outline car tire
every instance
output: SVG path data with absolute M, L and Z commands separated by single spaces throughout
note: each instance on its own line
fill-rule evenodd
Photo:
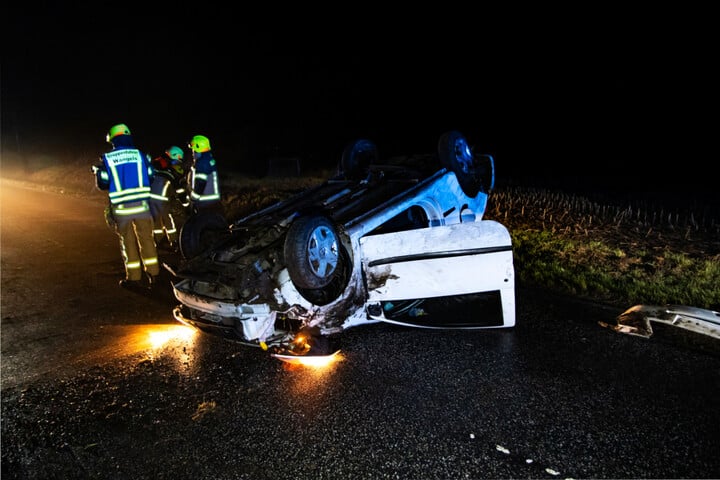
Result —
M 482 188 L 482 183 L 477 174 L 474 157 L 470 147 L 465 137 L 459 131 L 448 131 L 441 136 L 438 143 L 438 151 L 441 165 L 455 174 L 464 193 L 470 197 L 474 198 Z
M 345 148 L 341 157 L 340 170 L 341 175 L 350 180 L 362 180 L 368 176 L 370 165 L 378 163 L 378 152 L 375 143 L 370 140 L 364 139 L 359 139 L 348 144 Z
M 289 275 L 294 285 L 300 289 L 322 289 L 331 284 L 339 272 L 343 272 L 343 256 L 341 252 L 342 247 L 336 227 L 328 218 L 318 215 L 311 215 L 298 218 L 289 226 L 284 245 L 284 256 Z
M 198 255 L 207 249 L 219 235 L 228 231 L 229 225 L 223 215 L 213 212 L 199 212 L 189 217 L 182 227 L 179 236 L 179 249 L 183 258 L 187 260 Z
M 327 305 L 340 297 L 347 287 L 349 279 L 351 275 L 352 263 L 345 248 L 340 248 L 340 261 L 331 281 L 326 286 L 316 289 L 309 289 L 296 287 L 301 296 L 315 305 Z

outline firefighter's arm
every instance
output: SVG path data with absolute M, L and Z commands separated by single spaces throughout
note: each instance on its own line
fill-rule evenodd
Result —
M 155 173 L 154 169 L 152 166 L 152 160 L 150 155 L 148 154 L 144 154 L 145 161 L 149 179 L 152 183 Z
M 178 178 L 175 184 L 175 196 L 183 207 L 187 207 L 190 206 L 190 197 L 188 194 L 187 185 L 184 178 Z
M 91 166 L 91 171 L 95 176 L 95 181 L 96 187 L 100 190 L 109 190 L 109 175 L 103 163 L 98 164 Z
M 205 171 L 198 167 L 193 173 L 191 178 L 190 195 L 192 201 L 197 200 L 201 193 L 205 191 L 206 183 L 207 185 L 208 175 Z

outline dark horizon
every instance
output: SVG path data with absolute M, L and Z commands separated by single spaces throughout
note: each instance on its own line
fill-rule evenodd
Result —
M 461 130 L 478 152 L 495 156 L 498 179 L 521 178 L 546 184 L 585 185 L 592 189 L 634 188 L 639 190 L 698 192 L 711 198 L 718 182 L 707 172 L 711 110 L 717 76 L 702 55 L 703 30 L 687 35 L 644 26 L 630 16 L 608 15 L 612 33 L 596 26 L 533 22 L 532 13 L 523 18 L 505 17 L 502 26 L 423 31 L 406 25 L 370 24 L 366 36 L 341 23 L 325 30 L 274 25 L 272 29 L 219 28 L 226 23 L 214 23 L 213 35 L 190 31 L 182 22 L 144 15 L 137 23 L 117 22 L 93 9 L 97 21 L 62 22 L 71 16 L 67 6 L 48 6 L 56 11 L 24 12 L 5 28 L 1 54 L 2 94 L 0 125 L 3 151 L 50 148 L 63 153 L 107 151 L 104 134 L 115 123 L 127 123 L 138 146 L 155 156 L 171 145 L 182 146 L 196 133 L 208 136 L 222 168 L 257 173 L 268 156 L 299 156 L 309 168 L 332 168 L 337 162 L 346 143 L 362 137 L 375 141 L 381 157 L 434 152 L 439 135 L 448 130 Z M 171 34 L 166 25 L 183 25 L 183 29 Z M 191 6 L 179 5 L 179 13 L 189 13 Z

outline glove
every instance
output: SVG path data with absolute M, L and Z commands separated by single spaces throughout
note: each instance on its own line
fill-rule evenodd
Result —
M 97 189 L 102 191 L 109 190 L 109 179 L 108 175 L 103 166 L 94 165 L 90 168 L 95 177 L 95 184 Z

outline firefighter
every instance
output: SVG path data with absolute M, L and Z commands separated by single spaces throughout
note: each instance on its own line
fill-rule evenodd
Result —
M 97 189 L 108 191 L 110 206 L 110 214 L 114 221 L 115 230 L 119 238 L 121 253 L 125 269 L 125 278 L 119 281 L 120 286 L 134 290 L 151 288 L 155 284 L 160 273 L 157 250 L 153 235 L 153 219 L 150 209 L 150 197 L 153 174 L 150 156 L 135 147 L 129 128 L 124 124 L 117 124 L 110 128 L 105 140 L 113 146 L 112 150 L 102 155 L 100 164 L 93 168 Z M 147 283 L 143 282 L 145 272 Z
M 173 214 L 173 202 L 180 202 L 183 206 L 187 206 L 184 182 L 183 151 L 179 146 L 171 146 L 161 155 L 153 159 L 152 164 L 154 176 L 151 186 L 150 208 L 154 221 L 154 237 L 156 245 L 160 246 L 165 239 L 169 246 L 172 251 L 177 248 L 178 232 L 176 220 Z
M 205 211 L 214 211 L 222 214 L 221 196 L 216 161 L 212 154 L 209 139 L 201 135 L 196 135 L 191 140 L 188 146 L 192 152 L 193 162 L 190 171 L 188 188 L 192 209 L 195 213 Z

